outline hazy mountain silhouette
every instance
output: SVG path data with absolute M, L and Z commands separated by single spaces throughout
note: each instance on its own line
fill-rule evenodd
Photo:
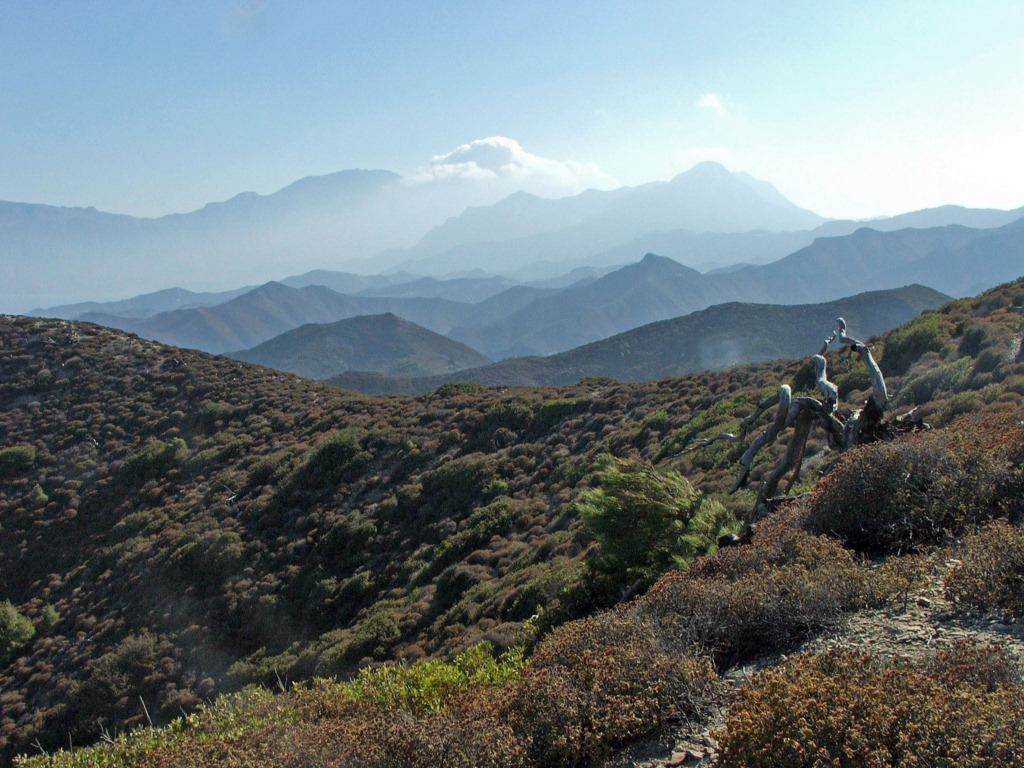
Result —
M 647 323 L 685 314 L 728 301 L 800 304 L 832 300 L 868 289 L 877 291 L 917 282 L 958 297 L 1015 278 L 1024 272 L 1021 232 L 1024 226 L 1024 219 L 996 229 L 974 229 L 957 225 L 883 232 L 864 227 L 842 237 L 824 237 L 776 262 L 704 275 L 665 257 L 649 254 L 640 262 L 615 271 L 591 283 L 571 286 L 555 297 L 543 297 L 500 320 L 453 329 L 448 335 L 495 359 L 516 356 L 555 354 Z
M 437 332 L 446 332 L 472 315 L 472 306 L 440 299 L 355 297 L 342 295 L 322 286 L 309 286 L 298 289 L 271 282 L 218 306 L 169 312 L 142 319 L 123 318 L 106 315 L 85 315 L 81 319 L 136 333 L 145 338 L 169 344 L 217 353 L 249 348 L 307 323 L 327 323 L 354 316 L 392 312 Z
M 233 290 L 213 293 L 198 293 L 179 288 L 172 288 L 113 302 L 86 302 L 33 310 L 29 315 L 72 319 L 77 319 L 86 314 L 104 314 L 132 318 L 142 318 L 169 311 L 219 305 L 253 289 L 253 285 Z
M 590 190 L 575 196 L 551 200 L 523 193 L 513 194 L 493 206 L 472 208 L 430 231 L 412 248 L 387 251 L 375 258 L 377 268 L 395 267 L 434 274 L 472 266 L 500 272 L 538 261 L 584 258 L 626 243 L 652 231 L 685 229 L 695 232 L 744 232 L 760 229 L 775 231 L 810 229 L 825 219 L 790 203 L 770 185 L 743 174 L 732 173 L 717 163 L 705 162 L 669 181 L 610 191 Z
M 552 354 L 658 320 L 687 313 L 696 309 L 736 298 L 736 294 L 721 289 L 696 271 L 665 257 L 648 254 L 640 262 L 626 266 L 588 284 L 570 287 L 556 295 L 540 298 L 508 316 L 482 327 L 455 329 L 448 335 L 496 359 L 518 355 Z
M 230 354 L 234 358 L 285 371 L 309 378 L 326 378 L 347 370 L 371 370 L 390 376 L 423 376 L 455 372 L 466 368 L 482 366 L 492 362 L 471 348 L 387 312 L 380 315 L 359 316 L 327 324 L 307 324 L 283 334 L 250 349 Z
M 935 309 L 950 298 L 920 284 L 892 290 L 869 292 L 831 302 L 801 305 L 783 305 L 724 303 L 684 316 L 645 325 L 600 341 L 548 357 L 515 358 L 450 375 L 408 379 L 389 378 L 378 373 L 349 372 L 328 379 L 331 384 L 372 394 L 387 393 L 419 394 L 449 382 L 460 381 L 503 386 L 571 384 L 586 376 L 605 376 L 622 381 L 640 381 L 785 357 L 801 357 L 818 352 L 836 317 L 842 316 L 848 321 L 851 333 L 863 338 L 892 328 L 928 309 Z

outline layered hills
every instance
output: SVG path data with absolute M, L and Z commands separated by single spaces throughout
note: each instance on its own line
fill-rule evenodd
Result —
M 359 295 L 340 294 L 324 286 L 304 284 L 309 280 L 331 281 L 331 273 L 313 273 L 288 281 L 302 288 L 272 282 L 213 306 L 201 306 L 134 318 L 121 315 L 129 306 L 153 306 L 153 296 L 77 316 L 167 343 L 218 353 L 248 348 L 302 324 L 332 322 L 359 315 L 391 313 L 460 342 L 492 359 L 555 354 L 645 325 L 727 302 L 791 304 L 822 303 L 868 289 L 881 290 L 918 282 L 951 295 L 965 295 L 974 290 L 1015 276 L 1024 260 L 1024 219 L 997 228 L 980 229 L 954 225 L 881 231 L 863 227 L 848 235 L 821 238 L 774 263 L 701 273 L 670 258 L 649 254 L 640 261 L 598 276 L 591 272 L 576 282 L 550 287 L 510 284 L 505 278 L 409 279 L 379 279 L 376 287 L 367 287 L 368 279 L 337 273 L 333 285 L 358 290 Z M 971 219 L 984 222 L 992 218 L 978 215 Z
M 372 394 L 395 393 L 418 394 L 455 381 L 501 386 L 567 385 L 587 376 L 604 376 L 623 381 L 642 381 L 785 357 L 794 358 L 816 353 L 822 344 L 821 328 L 829 327 L 840 316 L 867 335 L 879 334 L 949 300 L 948 296 L 919 285 L 890 290 L 869 292 L 832 302 L 802 305 L 779 305 L 724 303 L 681 317 L 650 324 L 549 357 L 513 358 L 486 366 L 445 375 L 416 378 L 387 377 L 380 371 L 354 369 L 328 379 L 332 384 Z
M 288 371 L 307 378 L 326 379 L 345 370 L 373 371 L 386 376 L 413 377 L 453 373 L 462 369 L 479 367 L 491 363 L 488 359 L 466 346 L 389 313 L 381 315 L 366 315 L 326 324 L 308 324 L 283 334 L 250 349 L 233 353 L 231 357 L 267 367 Z
M 284 688 L 314 677 L 345 676 L 387 660 L 403 660 L 425 676 L 407 684 L 394 667 L 367 672 L 361 688 L 299 687 L 280 700 L 252 689 L 166 731 L 143 729 L 128 758 L 114 746 L 100 756 L 112 764 L 302 764 L 375 750 L 407 756 L 442 733 L 449 752 L 510 746 L 515 753 L 469 764 L 568 765 L 603 758 L 610 749 L 679 717 L 678 701 L 687 701 L 687 717 L 702 718 L 729 663 L 749 663 L 763 653 L 790 653 L 806 638 L 840 623 L 843 614 L 902 595 L 922 562 L 894 549 L 889 566 L 865 567 L 836 539 L 778 526 L 742 553 L 699 560 L 690 572 L 673 573 L 628 610 L 571 623 L 619 601 L 635 566 L 673 568 L 673 558 L 614 565 L 613 540 L 585 506 L 633 487 L 660 509 L 685 504 L 709 512 L 686 530 L 687 558 L 708 550 L 730 514 L 750 510 L 750 492 L 727 496 L 743 446 L 701 441 L 737 428 L 756 403 L 783 382 L 812 395 L 813 369 L 808 359 L 777 361 L 633 384 L 589 378 L 567 387 L 491 388 L 449 384 L 419 398 L 362 396 L 234 360 L 168 346 L 88 323 L 3 316 L 0 320 L 0 593 L 5 625 L 15 627 L 0 663 L 2 755 L 93 743 L 153 720 L 157 726 L 250 682 Z M 894 413 L 918 406 L 917 415 L 940 427 L 966 415 L 1017 424 L 1024 399 L 1023 285 L 1019 280 L 973 299 L 951 302 L 869 342 L 887 375 Z M 1020 489 L 1016 433 L 996 431 L 940 442 L 896 442 L 888 460 L 859 450 L 826 484 L 866 515 L 883 508 L 889 490 L 910 501 L 943 489 L 956 492 L 950 515 L 1006 513 L 1007 506 L 979 489 Z M 828 362 L 846 415 L 871 386 L 859 361 L 831 352 Z M 450 668 L 414 665 L 486 640 L 499 650 L 532 646 L 544 634 L 527 672 L 512 657 L 464 656 Z M 616 704 L 593 715 L 594 740 L 566 737 L 565 712 L 589 718 L 592 695 Z M 892 460 L 940 459 L 935 471 L 884 484 Z M 808 442 L 808 471 L 834 458 L 823 438 Z M 786 448 L 771 446 L 751 474 L 755 485 Z M 869 500 L 841 478 L 882 478 Z M 658 516 L 625 530 L 646 531 Z M 648 697 L 671 684 L 665 701 Z
M 420 240 L 430 257 L 428 268 L 414 271 L 434 276 L 497 265 L 496 259 L 446 261 L 439 253 L 478 240 L 545 232 L 575 223 L 595 236 L 571 251 L 585 256 L 641 236 L 651 229 L 686 226 L 701 231 L 745 231 L 757 228 L 780 230 L 815 226 L 822 218 L 794 206 L 766 184 L 718 167 L 700 166 L 672 181 L 606 192 L 591 190 L 562 200 L 545 200 L 520 192 L 496 203 L 482 180 L 411 182 L 386 171 L 353 170 L 303 179 L 270 195 L 245 193 L 190 213 L 147 219 L 101 213 L 93 209 L 70 209 L 20 203 L 0 203 L 0 230 L 4 236 L 3 256 L 6 279 L 0 302 L 19 310 L 107 297 L 117 287 L 123 292 L 150 291 L 177 283 L 183 275 L 202 277 L 207 284 L 251 284 L 254 276 L 279 277 L 280 263 L 317 269 L 326 264 L 349 264 L 357 272 L 378 273 L 410 258 L 390 256 L 381 249 L 410 246 Z M 523 253 L 523 258 L 536 261 L 535 254 Z M 466 208 L 473 199 L 485 204 Z M 505 261 L 502 268 L 521 265 Z

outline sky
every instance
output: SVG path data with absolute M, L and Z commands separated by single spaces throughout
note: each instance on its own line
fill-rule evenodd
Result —
M 666 180 L 707 158 L 772 183 L 791 200 L 824 216 L 864 218 L 947 204 L 1009 209 L 1024 205 L 1024 4 L 1017 0 L 756 1 L 678 1 L 390 0 L 131 0 L 0 0 L 0 200 L 78 206 L 144 217 L 192 210 L 247 190 L 268 194 L 300 178 L 354 168 L 387 169 L 416 180 L 443 173 L 488 173 L 487 162 L 522 181 L 521 187 L 552 196 Z

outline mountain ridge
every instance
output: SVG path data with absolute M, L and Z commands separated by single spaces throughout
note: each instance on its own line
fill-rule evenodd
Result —
M 240 360 L 290 372 L 307 378 L 324 379 L 347 370 L 372 370 L 388 376 L 426 376 L 445 373 L 488 364 L 490 360 L 465 345 L 389 313 L 378 315 L 363 315 L 326 324 L 305 324 L 249 349 L 232 352 L 229 356 Z
M 948 301 L 950 297 L 918 284 L 901 288 L 868 292 L 820 304 L 792 305 L 723 303 L 680 317 L 661 320 L 548 357 L 513 358 L 476 369 L 463 370 L 451 375 L 397 379 L 380 375 L 379 371 L 350 371 L 327 379 L 329 384 L 370 394 L 396 393 L 417 395 L 451 382 L 467 382 L 493 386 L 538 386 L 567 385 L 586 377 L 607 377 L 626 382 L 649 380 L 781 358 L 802 357 L 816 352 L 822 338 L 819 329 L 829 326 L 839 315 L 844 317 L 866 337 L 884 332 Z

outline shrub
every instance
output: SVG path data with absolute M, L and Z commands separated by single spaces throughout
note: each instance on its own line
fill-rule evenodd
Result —
M 158 478 L 170 469 L 179 464 L 187 453 L 187 445 L 183 439 L 175 437 L 168 442 L 157 439 L 150 440 L 139 452 L 129 457 L 119 469 L 119 475 L 125 481 L 131 483 L 141 483 L 147 480 Z
M 13 477 L 31 468 L 36 458 L 36 449 L 30 445 L 17 445 L 0 450 L 0 477 Z
M 621 609 L 559 627 L 541 643 L 517 685 L 513 687 L 503 706 L 503 715 L 527 746 L 532 765 L 563 766 L 589 765 L 607 756 L 613 747 L 653 732 L 672 717 L 696 718 L 702 716 L 719 689 L 717 679 L 708 660 L 681 653 L 663 643 L 655 627 Z
M 491 643 L 481 642 L 447 660 L 423 660 L 410 665 L 388 664 L 362 670 L 351 681 L 340 684 L 345 694 L 360 706 L 373 706 L 387 711 L 401 709 L 417 715 L 444 710 L 459 694 L 486 687 L 495 687 L 517 680 L 525 664 L 522 649 L 513 649 L 497 658 Z
M 1012 669 L 1014 663 L 994 649 L 960 646 L 922 662 L 899 661 L 885 662 L 872 655 L 841 650 L 802 656 L 756 675 L 730 710 L 725 731 L 720 736 L 720 768 L 746 768 L 834 766 L 838 768 L 920 768 L 937 765 L 965 767 L 1020 765 L 1024 752 L 1024 693 L 1018 669 L 1009 674 L 992 674 L 989 669 Z
M 535 420 L 535 425 L 543 430 L 548 430 L 563 420 L 586 409 L 589 402 L 572 399 L 561 399 L 544 402 L 539 406 Z
M 634 460 L 622 460 L 604 454 L 598 461 L 599 469 L 595 479 L 597 487 L 584 491 L 575 505 L 587 526 L 601 546 L 601 553 L 593 564 L 601 572 L 629 583 L 637 579 L 650 583 L 667 570 L 680 566 L 713 546 L 722 530 L 735 522 L 718 503 L 695 491 L 686 479 L 674 472 L 660 473 L 649 464 Z
M 506 498 L 501 498 L 484 507 L 475 510 L 468 518 L 463 529 L 444 538 L 434 551 L 429 562 L 419 577 L 422 581 L 436 575 L 467 553 L 488 543 L 494 535 L 505 536 L 511 532 L 513 520 L 512 501 Z
M 939 313 L 927 312 L 908 322 L 888 334 L 885 338 L 885 345 L 879 365 L 886 376 L 896 376 L 905 374 L 913 363 L 926 352 L 941 350 L 951 335 L 951 327 L 948 320 Z
M 463 394 L 477 394 L 484 391 L 484 387 L 480 384 L 467 382 L 452 382 L 441 385 L 434 391 L 434 395 L 440 397 L 446 397 Z
M 872 571 L 858 562 L 834 540 L 808 534 L 783 521 L 762 524 L 751 545 L 723 550 L 712 556 L 695 561 L 687 571 L 671 573 L 658 582 L 636 608 L 641 615 L 659 626 L 681 651 L 695 645 L 711 654 L 720 669 L 767 654 L 789 650 L 817 633 L 838 626 L 846 612 L 882 603 L 898 589 L 905 589 L 916 574 L 881 570 Z
M 16 655 L 19 650 L 26 646 L 35 634 L 35 629 L 29 619 L 18 611 L 16 607 L 7 599 L 0 603 L 0 664 L 4 664 Z
M 486 503 L 502 492 L 502 486 L 493 482 L 499 478 L 500 464 L 496 457 L 475 453 L 455 458 L 422 475 L 422 499 L 431 504 L 438 516 L 451 515 L 461 518 L 468 515 L 469 511 L 482 503 Z
M 488 410 L 484 421 L 487 429 L 491 431 L 502 428 L 514 431 L 518 431 L 526 427 L 530 422 L 533 416 L 533 405 L 524 399 L 516 397 L 511 397 L 499 401 L 491 406 Z
M 820 482 L 809 504 L 805 525 L 809 531 L 834 536 L 852 548 L 874 554 L 909 552 L 926 545 L 941 543 L 949 534 L 956 534 L 997 514 L 996 486 L 1000 468 L 990 455 L 953 435 L 934 432 L 894 441 L 861 446 L 845 453 L 832 472 Z
M 896 404 L 921 405 L 930 401 L 936 393 L 952 391 L 968 378 L 972 367 L 972 360 L 968 358 L 962 358 L 948 363 L 939 363 L 927 369 L 924 373 L 911 379 L 905 383 L 898 393 L 895 399 Z
M 1001 521 L 995 521 L 966 538 L 958 563 L 951 568 L 945 580 L 945 594 L 961 611 L 987 615 L 1000 614 L 1007 618 L 1024 618 L 1024 531 Z

